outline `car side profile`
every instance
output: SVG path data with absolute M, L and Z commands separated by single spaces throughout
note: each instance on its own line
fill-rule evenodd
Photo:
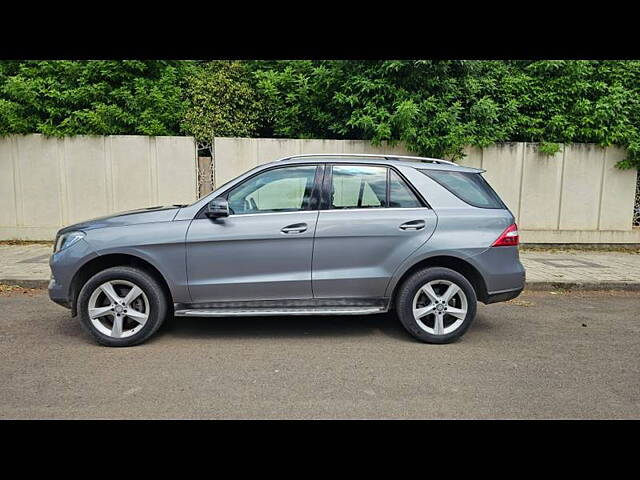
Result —
M 258 166 L 192 204 L 143 209 L 100 218 L 63 228 L 58 232 L 51 260 L 50 298 L 79 316 L 83 326 L 101 345 L 128 346 L 141 343 L 153 335 L 169 315 L 215 317 L 274 315 L 365 315 L 394 310 L 405 329 L 418 340 L 430 343 L 448 343 L 463 335 L 475 317 L 477 300 L 486 304 L 514 299 L 524 289 L 525 273 L 518 256 L 519 236 L 513 215 L 481 175 L 483 170 L 460 166 L 443 160 L 389 155 L 316 154 L 295 156 Z

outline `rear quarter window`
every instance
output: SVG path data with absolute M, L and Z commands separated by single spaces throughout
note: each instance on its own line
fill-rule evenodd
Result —
M 461 200 L 475 207 L 493 209 L 506 209 L 505 205 L 483 177 L 478 173 L 450 171 L 426 170 L 420 170 L 420 172 L 434 180 L 452 193 Z

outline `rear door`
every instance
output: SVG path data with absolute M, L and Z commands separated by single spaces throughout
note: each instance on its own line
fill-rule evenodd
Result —
M 314 298 L 381 298 L 393 273 L 410 254 L 429 239 L 436 226 L 436 217 L 434 213 L 396 170 L 385 165 L 345 164 L 327 164 L 324 177 L 322 205 L 319 214 L 314 245 L 312 269 L 312 285 Z

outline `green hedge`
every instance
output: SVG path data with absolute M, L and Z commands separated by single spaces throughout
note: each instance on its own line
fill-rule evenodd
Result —
M 180 125 L 189 102 L 185 94 L 186 64 L 182 62 L 142 61 L 5 61 L 0 63 L 0 134 L 21 133 L 41 133 L 49 135 L 95 134 L 99 135 L 114 134 L 170 135 L 179 133 Z
M 213 136 L 265 136 L 305 138 L 371 139 L 374 143 L 404 141 L 409 149 L 421 155 L 460 158 L 465 145 L 486 146 L 496 142 L 511 141 L 539 142 L 542 152 L 553 154 L 561 143 L 596 143 L 603 146 L 618 145 L 628 149 L 628 157 L 618 165 L 623 168 L 640 167 L 640 61 L 231 61 L 209 62 L 187 61 L 0 61 L 0 134 L 41 132 L 50 135 L 101 134 L 193 135 L 199 140 L 208 140 Z

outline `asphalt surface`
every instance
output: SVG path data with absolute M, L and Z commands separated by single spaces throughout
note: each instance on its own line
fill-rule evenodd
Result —
M 17 292 L 0 294 L 0 418 L 348 418 L 640 418 L 640 294 L 636 292 L 580 292 L 570 293 L 530 292 L 509 303 L 479 307 L 478 318 L 459 342 L 444 346 L 420 344 L 407 335 L 393 315 L 350 317 L 293 317 L 230 319 L 172 319 L 151 341 L 137 347 L 118 349 L 97 346 L 65 309 L 50 302 L 45 292 Z

